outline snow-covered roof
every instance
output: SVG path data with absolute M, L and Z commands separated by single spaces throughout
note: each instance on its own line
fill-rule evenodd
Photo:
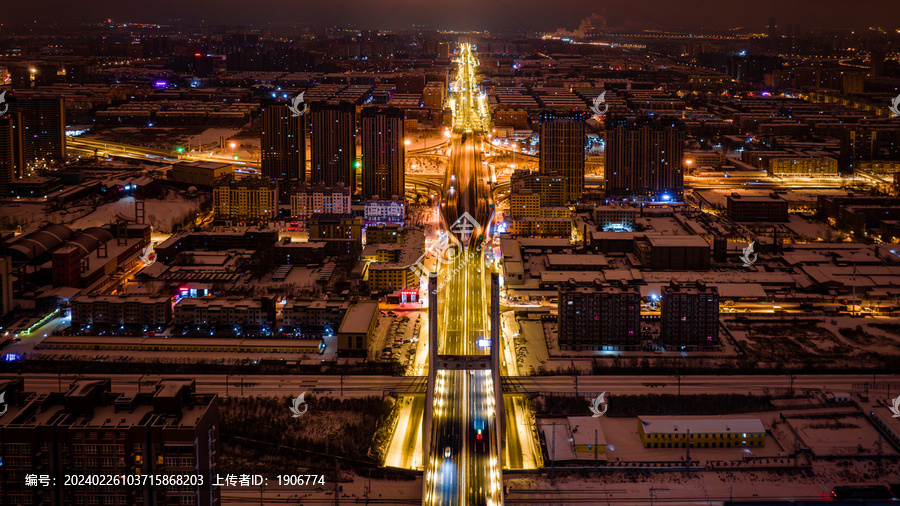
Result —
M 596 440 L 597 446 L 602 446 L 606 445 L 606 439 L 600 421 L 600 417 L 582 416 L 571 416 L 566 418 L 571 431 L 572 443 L 577 446 L 584 445 L 594 445 Z
M 760 419 L 745 419 L 714 417 L 695 417 L 675 418 L 667 416 L 640 416 L 639 421 L 645 434 L 680 434 L 689 432 L 693 434 L 732 433 L 764 433 L 765 429 Z

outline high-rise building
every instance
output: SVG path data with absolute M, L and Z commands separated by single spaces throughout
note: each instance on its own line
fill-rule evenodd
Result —
M 641 345 L 640 324 L 641 299 L 639 291 L 635 287 L 603 284 L 598 281 L 591 285 L 580 285 L 571 280 L 559 286 L 559 299 L 558 324 L 560 349 L 580 351 L 621 349 L 625 347 L 636 348 Z
M 641 118 L 636 120 L 619 117 L 611 117 L 606 120 L 605 181 L 607 195 L 620 196 L 644 196 L 666 200 L 679 200 L 683 190 L 683 171 L 682 167 L 685 137 L 684 124 L 678 120 Z
M 427 84 L 423 91 L 423 101 L 424 107 L 430 110 L 435 111 L 443 110 L 445 94 L 445 88 L 443 84 L 444 83 L 432 81 L 427 83 Z
M 777 42 L 778 34 L 776 22 L 776 18 L 769 18 L 769 22 L 767 26 L 768 38 L 768 45 L 770 51 L 776 51 L 778 48 Z
M 870 161 L 895 161 L 900 160 L 900 129 L 896 126 L 880 126 L 855 125 L 844 128 L 841 137 L 839 169 L 842 174 L 851 174 L 862 168 L 859 162 Z
M 885 77 L 885 71 L 886 53 L 883 47 L 872 48 L 870 55 L 870 77 Z
M 267 178 L 281 181 L 292 180 L 305 181 L 305 162 L 306 156 L 305 137 L 302 116 L 294 116 L 286 104 L 267 104 L 262 107 L 261 122 L 261 163 L 262 175 Z
M 542 173 L 525 170 L 515 170 L 511 176 L 510 181 L 510 188 L 512 191 L 526 189 L 540 196 L 540 207 L 553 207 L 564 206 L 567 198 L 566 178 L 554 173 Z
M 511 177 L 509 202 L 508 233 L 514 237 L 563 237 L 571 235 L 571 221 L 572 211 L 565 205 L 566 197 L 566 179 L 556 174 L 544 174 L 522 170 L 516 170 Z
M 426 74 L 419 72 L 415 72 L 411 73 L 406 73 L 396 76 L 395 83 L 397 93 L 404 94 L 422 94 L 426 84 Z
M 566 184 L 566 200 L 575 200 L 580 198 L 584 190 L 585 154 L 586 131 L 585 122 L 589 116 L 587 112 L 574 111 L 570 112 L 544 111 L 540 115 L 540 133 L 539 173 L 546 175 L 554 173 L 565 178 Z
M 718 291 L 715 286 L 706 286 L 702 281 L 689 285 L 683 285 L 673 282 L 663 289 L 661 313 L 661 334 L 663 342 L 671 350 L 716 346 L 718 342 L 719 310 L 719 300 Z
M 43 96 L 19 97 L 9 106 L 21 115 L 24 162 L 30 164 L 41 164 L 56 165 L 65 161 L 66 153 L 65 122 L 65 108 L 63 99 Z
M 362 194 L 364 201 L 375 197 L 403 199 L 405 194 L 405 165 L 404 120 L 403 110 L 396 108 L 368 107 L 363 110 L 361 118 L 362 166 Z
M 12 310 L 14 302 L 13 295 L 12 257 L 2 256 L 0 259 L 0 316 L 4 316 Z
M 278 186 L 277 181 L 265 178 L 248 177 L 239 179 L 232 176 L 228 176 L 216 182 L 213 192 L 213 207 L 216 219 L 223 220 L 254 222 L 265 222 L 275 219 L 277 215 L 278 195 Z
M 320 102 L 311 105 L 312 122 L 311 135 L 311 183 L 332 186 L 338 183 L 344 183 L 354 194 L 356 189 L 356 177 L 355 173 L 356 151 L 355 131 L 356 127 L 356 108 L 352 103 L 336 102 Z
M 6 196 L 9 192 L 9 184 L 14 180 L 22 177 L 24 172 L 25 164 L 23 156 L 23 143 L 20 114 L 10 112 L 0 118 L 0 196 Z

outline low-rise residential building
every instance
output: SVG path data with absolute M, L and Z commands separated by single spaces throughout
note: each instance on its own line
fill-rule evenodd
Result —
M 291 217 L 304 220 L 316 213 L 345 214 L 351 212 L 351 195 L 350 188 L 341 183 L 332 186 L 320 185 L 308 185 L 302 184 L 297 186 L 291 196 Z
M 335 214 L 324 213 L 311 215 L 309 222 L 309 240 L 326 243 L 326 253 L 334 255 L 348 255 L 354 258 L 358 257 L 362 244 L 362 218 L 348 213 L 342 214 Z
M 334 330 L 340 325 L 351 303 L 344 300 L 324 300 L 298 299 L 287 301 L 283 308 L 283 327 L 287 330 Z
M 724 152 L 718 151 L 685 151 L 684 156 L 684 163 L 688 169 L 697 169 L 702 167 L 706 167 L 718 169 L 720 167 L 725 163 L 726 159 Z
M 571 216 L 565 216 L 545 217 L 541 216 L 535 217 L 527 216 L 511 219 L 509 223 L 508 234 L 512 237 L 567 237 L 571 236 L 572 230 L 572 220 Z
M 595 206 L 592 211 L 593 220 L 599 230 L 605 231 L 623 231 L 630 232 L 634 230 L 634 224 L 635 220 L 638 215 L 638 209 L 632 206 L 611 204 L 613 205 Z
M 361 257 L 367 264 L 365 275 L 371 291 L 381 293 L 390 293 L 398 290 L 418 288 L 419 282 L 420 267 L 418 263 L 424 252 L 425 240 L 423 231 L 416 229 L 404 229 L 400 231 L 401 242 L 390 242 L 367 244 L 362 253 Z M 377 233 L 377 235 L 387 235 L 387 231 Z
M 173 296 L 110 295 L 106 296 L 77 296 L 70 301 L 72 325 L 76 327 L 83 327 L 89 325 L 102 326 L 100 325 L 116 326 L 125 325 L 130 326 L 135 325 L 156 327 L 169 325 L 173 318 Z
M 365 231 L 367 245 L 377 244 L 392 243 L 402 244 L 405 230 L 401 225 L 393 224 L 385 224 L 381 224 L 368 226 Z
M 381 224 L 386 223 L 403 225 L 405 219 L 405 202 L 402 196 L 395 196 L 387 198 L 380 198 L 374 197 L 366 200 L 364 207 L 364 215 L 366 223 L 375 224 Z
M 213 207 L 216 220 L 236 222 L 267 222 L 274 219 L 277 215 L 278 195 L 278 186 L 276 181 L 255 177 L 247 177 L 238 179 L 233 177 L 226 177 L 216 183 L 213 192 Z
M 273 298 L 264 298 L 251 299 L 236 297 L 219 298 L 212 297 L 208 298 L 183 298 L 174 307 L 175 324 L 179 326 L 195 326 L 208 328 L 215 326 L 234 326 L 254 328 L 273 328 L 275 321 L 275 303 Z
M 675 418 L 667 416 L 639 416 L 638 421 L 638 433 L 644 448 L 686 448 L 688 443 L 694 448 L 761 447 L 765 445 L 765 429 L 760 419 L 743 419 L 716 417 L 685 417 Z

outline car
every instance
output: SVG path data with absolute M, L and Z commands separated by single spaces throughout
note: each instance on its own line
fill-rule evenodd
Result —
M 449 446 L 444 448 L 444 458 L 450 458 L 451 454 L 451 449 Z
M 483 438 L 482 430 L 480 429 L 478 429 L 476 439 L 478 440 L 482 440 Z

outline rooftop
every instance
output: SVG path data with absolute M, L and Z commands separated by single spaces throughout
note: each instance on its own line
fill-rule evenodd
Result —
M 339 334 L 363 334 L 368 332 L 369 328 L 379 309 L 378 301 L 360 301 L 350 306 L 345 314 L 338 331 Z
M 658 434 L 685 433 L 689 431 L 694 434 L 727 433 L 764 433 L 765 429 L 760 419 L 743 419 L 716 417 L 685 417 L 677 418 L 666 416 L 640 416 L 639 421 L 643 427 L 643 433 L 648 434 Z

